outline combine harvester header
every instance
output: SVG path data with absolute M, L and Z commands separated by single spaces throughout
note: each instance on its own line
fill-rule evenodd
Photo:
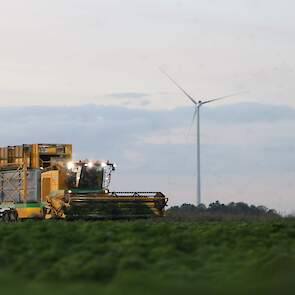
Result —
M 168 200 L 161 192 L 110 192 L 109 187 L 111 179 L 111 174 L 117 166 L 108 161 L 72 161 L 72 144 L 25 144 L 23 145 L 0 148 L 0 218 L 4 221 L 14 221 L 18 219 L 36 218 L 53 219 L 51 218 L 68 219 L 113 218 L 144 218 L 154 216 L 164 216 L 164 210 Z

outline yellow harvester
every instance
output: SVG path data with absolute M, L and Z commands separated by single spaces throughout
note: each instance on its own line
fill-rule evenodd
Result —
M 17 219 L 38 218 L 50 219 L 55 218 L 67 219 L 112 218 L 134 218 L 156 216 L 163 216 L 165 207 L 168 199 L 160 192 L 109 192 L 111 174 L 115 169 L 115 165 L 108 161 L 72 161 L 72 144 L 27 144 L 19 146 L 10 146 L 0 149 L 0 218 L 4 221 L 13 221 Z

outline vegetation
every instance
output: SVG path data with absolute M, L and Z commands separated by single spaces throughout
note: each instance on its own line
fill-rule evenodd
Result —
M 31 221 L 12 224 L 0 224 L 0 277 L 1 291 L 6 293 L 39 294 L 79 294 L 83 293 L 104 294 L 175 294 L 179 293 L 222 294 L 292 294 L 295 287 L 294 275 L 295 269 L 295 221 L 282 219 L 259 221 L 211 221 L 193 222 L 162 219 L 158 220 L 76 222 L 50 221 Z
M 280 219 L 281 217 L 275 210 L 266 208 L 265 206 L 261 206 L 249 205 L 245 203 L 241 202 L 236 203 L 232 202 L 227 205 L 223 204 L 218 201 L 212 203 L 207 207 L 203 204 L 198 205 L 200 206 L 195 206 L 191 204 L 184 204 L 180 206 L 174 206 L 167 210 L 167 215 L 169 219 L 178 220 L 267 220 Z

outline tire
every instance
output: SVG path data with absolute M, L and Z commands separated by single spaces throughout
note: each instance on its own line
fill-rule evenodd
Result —
M 2 218 L 3 222 L 8 223 L 10 222 L 10 213 L 7 211 L 5 211 L 2 216 Z
M 17 211 L 14 210 L 9 212 L 9 216 L 10 222 L 17 222 L 18 218 L 18 216 Z

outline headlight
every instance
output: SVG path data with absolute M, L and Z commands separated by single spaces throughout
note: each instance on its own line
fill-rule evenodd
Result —
M 70 170 L 72 170 L 74 167 L 74 163 L 72 162 L 68 162 L 67 164 L 67 168 Z

